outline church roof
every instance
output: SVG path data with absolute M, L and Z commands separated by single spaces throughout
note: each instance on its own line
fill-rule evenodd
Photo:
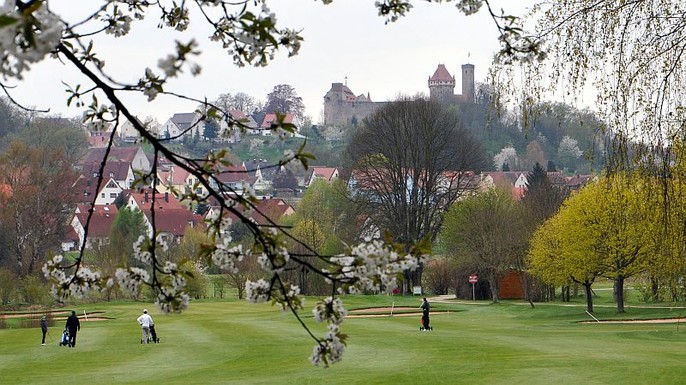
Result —
M 439 64 L 438 67 L 432 76 L 429 80 L 434 81 L 453 81 L 455 80 L 454 76 L 451 76 L 444 64 Z

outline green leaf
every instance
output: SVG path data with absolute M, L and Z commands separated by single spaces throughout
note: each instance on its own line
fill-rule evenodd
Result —
M 18 22 L 18 19 L 11 16 L 5 15 L 0 15 L 0 28 L 8 26 Z

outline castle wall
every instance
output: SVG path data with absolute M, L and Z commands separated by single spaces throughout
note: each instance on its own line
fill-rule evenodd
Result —
M 338 100 L 325 101 L 324 110 L 324 125 L 344 126 L 348 126 L 352 125 L 355 119 L 359 125 L 363 119 L 371 115 L 379 108 L 386 104 L 388 102 L 355 101 L 357 102 Z

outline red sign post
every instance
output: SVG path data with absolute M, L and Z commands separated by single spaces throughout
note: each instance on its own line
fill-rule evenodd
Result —
M 473 296 L 473 300 L 475 300 L 475 283 L 479 282 L 478 281 L 478 276 L 475 274 L 469 276 L 469 281 L 472 285 Z

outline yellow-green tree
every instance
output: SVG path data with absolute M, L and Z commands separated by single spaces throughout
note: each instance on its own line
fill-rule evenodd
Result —
M 532 238 L 527 262 L 530 269 L 530 273 L 553 285 L 566 285 L 573 281 L 583 285 L 586 297 L 587 311 L 593 313 L 593 300 L 591 287 L 596 278 L 600 276 L 600 255 L 594 238 L 588 236 L 586 220 L 592 220 L 585 216 L 586 202 L 589 198 L 590 192 L 583 190 L 582 192 L 571 197 L 567 200 L 557 214 L 537 229 Z
M 656 244 L 653 235 L 659 222 L 649 202 L 651 192 L 645 179 L 635 174 L 619 174 L 605 179 L 591 188 L 598 188 L 596 203 L 597 207 L 597 224 L 591 227 L 599 237 L 599 243 L 604 246 L 604 254 L 601 267 L 605 277 L 614 280 L 617 309 L 620 313 L 624 312 L 624 283 L 626 279 L 644 272 L 654 261 L 656 254 Z
M 647 201 L 650 192 L 644 179 L 636 174 L 618 174 L 604 178 L 584 188 L 577 194 L 567 200 L 558 214 L 536 232 L 529 255 L 532 271 L 545 279 L 558 283 L 566 276 L 586 286 L 587 305 L 591 312 L 590 286 L 596 277 L 601 276 L 614 280 L 617 312 L 624 312 L 624 283 L 626 279 L 646 271 L 650 265 L 654 263 L 656 247 L 654 234 L 658 222 Z

